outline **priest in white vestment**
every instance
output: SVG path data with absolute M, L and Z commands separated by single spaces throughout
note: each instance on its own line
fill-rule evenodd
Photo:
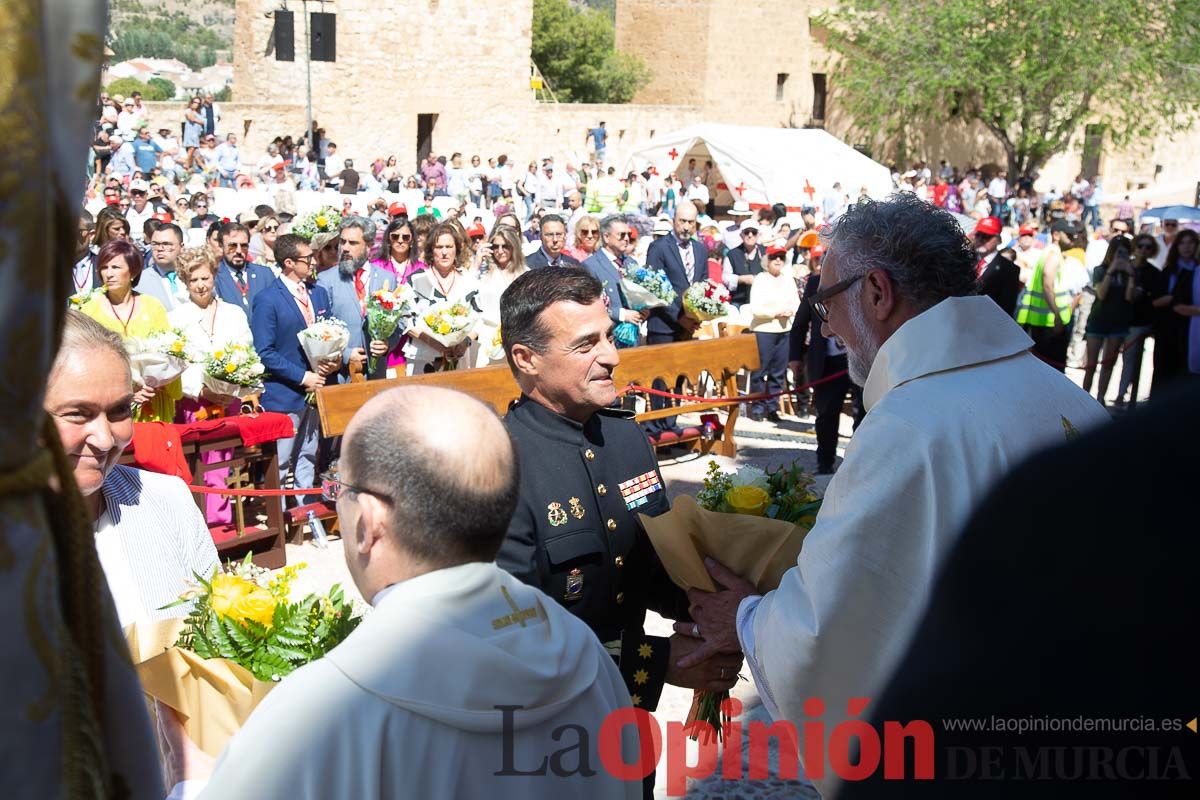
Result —
M 849 699 L 874 697 L 902 655 L 932 587 L 938 565 L 959 534 L 971 511 L 1006 472 L 1037 451 L 1109 420 L 1101 406 L 1061 374 L 1028 352 L 1033 342 L 989 297 L 973 296 L 975 255 L 950 216 L 908 194 L 887 201 L 860 203 L 846 210 L 831 232 L 813 311 L 825 320 L 824 331 L 845 341 L 852 380 L 863 385 L 867 414 L 848 446 L 797 561 L 776 590 L 759 597 L 751 586 L 717 565 L 712 574 L 729 589 L 714 594 L 692 593 L 694 623 L 678 624 L 677 631 L 702 636 L 707 642 L 689 660 L 741 646 L 765 706 L 774 718 L 790 720 L 803 732 L 806 699 L 822 700 L 826 761 L 821 771 L 806 763 L 805 770 L 826 798 L 835 795 L 838 781 L 828 763 L 828 733 L 846 718 Z M 1030 520 L 1051 537 L 1056 520 Z M 870 708 L 848 716 L 869 719 Z M 1019 591 L 1021 575 L 1013 575 L 1014 591 Z
M 358 589 L 375 607 L 358 628 L 326 657 L 296 671 L 272 691 L 225 748 L 201 797 L 222 800 L 273 798 L 328 800 L 332 798 L 641 798 L 642 781 L 619 781 L 607 772 L 598 755 L 602 722 L 612 712 L 631 703 L 617 666 L 587 626 L 542 592 L 512 577 L 493 563 L 516 503 L 518 475 L 515 454 L 503 425 L 492 411 L 464 394 L 433 387 L 404 387 L 376 395 L 358 412 L 347 430 L 340 460 L 338 509 L 347 563 Z M 636 728 L 626 725 L 616 745 L 627 765 L 638 761 Z M 187 796 L 195 784 L 175 788 Z

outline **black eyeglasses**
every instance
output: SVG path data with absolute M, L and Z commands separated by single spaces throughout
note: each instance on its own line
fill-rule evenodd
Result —
M 826 303 L 831 298 L 851 287 L 865 275 L 860 275 L 838 282 L 827 288 L 817 292 L 807 300 L 814 312 L 823 323 L 828 321 L 829 310 Z
M 277 225 L 273 225 L 262 228 L 262 232 L 274 232 L 278 230 L 279 226 Z

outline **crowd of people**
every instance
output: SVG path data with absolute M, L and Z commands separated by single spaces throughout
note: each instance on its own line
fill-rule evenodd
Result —
M 311 136 L 277 136 L 258 160 L 241 154 L 236 133 L 219 134 L 220 110 L 209 97 L 189 99 L 181 119 L 162 123 L 156 136 L 140 98 L 102 95 L 93 155 L 93 179 L 81 218 L 73 279 L 83 312 L 127 338 L 168 325 L 190 328 L 198 340 L 250 342 L 261 355 L 269 373 L 262 407 L 293 415 L 300 446 L 284 445 L 281 468 L 301 485 L 313 485 L 319 436 L 303 400 L 313 389 L 375 366 L 368 379 L 504 363 L 493 344 L 505 288 L 527 270 L 579 265 L 602 281 L 621 347 L 694 338 L 700 326 L 682 307 L 681 296 L 697 280 L 722 284 L 731 296 L 726 321 L 756 336 L 762 365 L 749 378 L 748 416 L 780 423 L 779 395 L 800 384 L 819 384 L 801 393 L 799 407 L 815 411 L 819 473 L 833 472 L 842 404 L 850 397 L 855 425 L 862 419 L 861 386 L 847 377 L 843 344 L 824 332 L 818 306 L 801 300 L 818 293 L 824 249 L 819 232 L 846 212 L 852 199 L 835 183 L 821 199 L 796 211 L 779 204 L 753 210 L 742 200 L 719 213 L 714 204 L 718 170 L 689 158 L 672 177 L 652 167 L 622 175 L 605 165 L 607 134 L 603 123 L 587 132 L 595 160 L 558 171 L 552 155 L 531 162 L 519 176 L 508 156 L 427 155 L 413 175 L 403 175 L 394 156 L 378 159 L 360 173 L 315 124 Z M 1171 219 L 1135 231 L 1132 207 L 1124 202 L 1108 225 L 1098 225 L 1102 195 L 1098 176 L 1039 196 L 1027 174 L 1010 185 L 1004 171 L 959 170 L 943 161 L 936 174 L 923 163 L 893 174 L 896 190 L 960 215 L 979 256 L 976 286 L 1026 329 L 1038 355 L 1057 368 L 1081 367 L 1084 387 L 1104 402 L 1116 372 L 1118 409 L 1139 397 L 1144 344 L 1154 341 L 1154 389 L 1200 370 L 1200 320 L 1196 232 Z M 403 283 L 424 303 L 462 302 L 477 318 L 468 340 L 451 347 L 407 324 L 388 340 L 372 339 L 365 327 L 367 297 Z M 208 403 L 228 404 L 187 375 L 166 387 L 138 389 L 138 419 L 182 422 Z M 295 345 L 295 328 L 329 313 L 345 323 L 352 338 L 341 358 L 314 369 Z M 296 191 L 336 189 L 342 199 L 340 227 L 305 238 L 294 236 Z M 642 265 L 665 273 L 678 296 L 666 308 L 635 308 L 621 289 L 621 279 Z M 213 196 L 223 186 L 267 200 L 230 217 L 213 214 Z M 676 432 L 661 420 L 646 428 L 652 440 Z M 283 310 L 300 302 L 303 314 L 292 319 Z

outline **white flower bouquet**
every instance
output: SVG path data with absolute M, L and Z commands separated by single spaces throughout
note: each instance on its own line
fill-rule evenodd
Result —
M 229 344 L 211 351 L 203 360 L 203 385 L 212 393 L 230 398 L 242 399 L 263 389 L 263 378 L 265 369 L 254 349 L 248 345 L 238 344 Z
M 317 370 L 321 362 L 341 355 L 349 341 L 349 332 L 344 322 L 336 318 L 322 317 L 296 335 L 313 369 Z
M 432 304 L 422 313 L 417 316 L 416 328 L 429 336 L 445 347 L 449 348 L 457 346 L 464 341 L 476 321 L 476 316 L 468 305 L 461 303 L 440 302 Z
M 685 292 L 683 300 L 683 306 L 688 315 L 697 320 L 703 322 L 725 316 L 733 310 L 728 305 L 731 295 L 724 285 L 711 279 L 692 283 Z
M 178 328 L 155 333 L 145 337 L 127 339 L 125 345 L 130 357 L 131 370 L 133 379 L 136 384 L 155 389 L 165 386 L 181 376 L 188 365 L 189 346 L 185 335 Z

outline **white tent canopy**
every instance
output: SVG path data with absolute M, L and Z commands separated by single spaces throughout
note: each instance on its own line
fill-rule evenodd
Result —
M 855 199 L 863 188 L 872 197 L 880 199 L 894 191 L 889 170 L 823 130 L 774 128 L 701 123 L 656 137 L 634 150 L 627 168 L 641 171 L 652 165 L 662 174 L 672 173 L 686 183 L 689 159 L 695 158 L 697 168 L 702 169 L 710 159 L 721 177 L 713 199 L 717 206 L 730 207 L 735 200 L 747 200 L 752 209 L 783 202 L 793 212 L 804 206 L 818 206 L 835 182 L 841 183 L 842 192 Z

